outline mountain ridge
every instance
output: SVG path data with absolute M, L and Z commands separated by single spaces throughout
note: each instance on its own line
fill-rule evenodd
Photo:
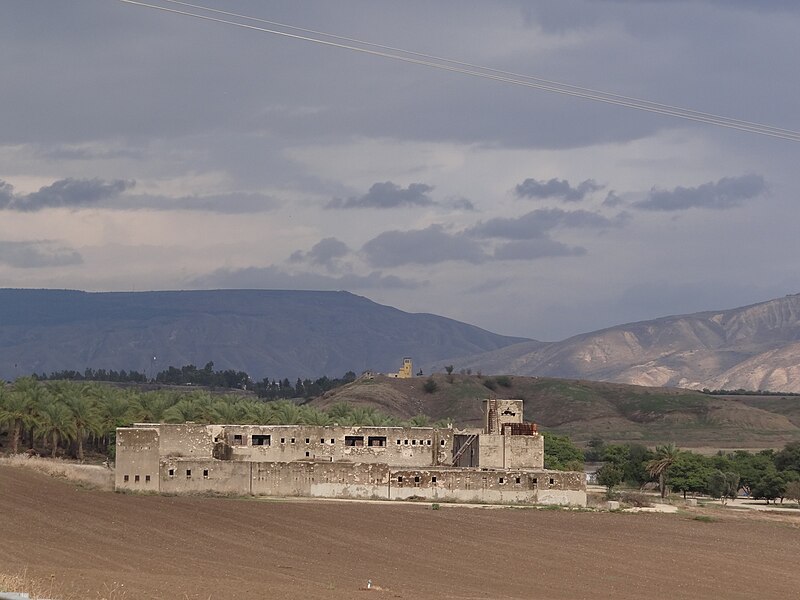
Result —
M 453 354 L 468 354 L 497 348 L 526 339 L 503 336 L 447 318 L 425 313 L 408 313 L 347 292 L 272 290 L 213 290 L 137 292 L 85 292 L 69 290 L 24 290 L 0 289 L 0 377 L 11 378 L 21 375 L 70 369 L 83 371 L 86 367 L 135 370 L 152 375 L 170 365 L 203 364 L 213 360 L 217 369 L 245 370 L 254 378 L 338 376 L 350 370 L 397 371 L 404 356 L 412 356 L 417 362 L 428 362 Z
M 795 294 L 737 308 L 670 316 L 620 325 L 573 336 L 560 342 L 533 343 L 525 342 L 452 361 L 459 368 L 469 368 L 486 372 L 585 379 L 642 385 L 692 388 L 765 390 L 789 392 L 800 392 L 800 295 Z M 442 361 L 431 366 L 438 369 L 449 361 Z

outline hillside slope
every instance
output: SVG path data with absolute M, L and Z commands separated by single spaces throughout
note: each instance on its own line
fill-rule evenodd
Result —
M 428 415 L 432 421 L 450 420 L 461 426 L 480 426 L 482 422 L 482 399 L 498 397 L 522 398 L 525 402 L 525 418 L 550 431 L 567 434 L 580 443 L 596 437 L 609 441 L 641 442 L 649 445 L 674 442 L 681 446 L 703 446 L 735 448 L 778 447 L 800 437 L 800 397 L 728 397 L 710 396 L 696 391 L 671 388 L 654 388 L 611 383 L 531 377 L 509 377 L 507 387 L 499 385 L 497 377 L 454 375 L 451 383 L 445 375 L 436 375 L 437 391 L 427 394 L 423 388 L 426 377 L 403 380 L 380 377 L 359 380 L 311 402 L 323 409 L 342 401 L 368 406 L 404 419 L 420 414 Z
M 397 371 L 404 356 L 412 356 L 418 365 L 448 356 L 471 354 L 500 348 L 523 339 L 501 336 L 461 322 L 429 314 L 410 314 L 346 292 L 239 290 L 115 293 L 89 293 L 76 291 L 0 289 L 0 377 L 9 379 L 21 375 L 67 369 L 98 368 L 136 370 L 152 375 L 170 365 L 215 363 L 215 368 L 244 370 L 256 378 L 339 376 L 350 370 Z
M 502 373 L 588 379 L 653 386 L 676 386 L 690 388 L 769 390 L 800 393 L 800 294 L 786 297 L 741 308 L 670 317 L 618 326 L 577 336 L 555 343 L 525 342 L 486 353 L 436 363 L 432 368 L 440 368 L 445 364 L 454 364 L 458 369 L 467 367 L 487 373 Z

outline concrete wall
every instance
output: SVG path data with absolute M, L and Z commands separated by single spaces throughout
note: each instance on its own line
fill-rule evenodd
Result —
M 484 399 L 484 431 L 490 434 L 501 433 L 505 424 L 523 423 L 523 400 L 519 399 Z
M 451 429 L 405 427 L 281 426 L 225 425 L 224 437 L 230 448 L 230 459 L 260 462 L 286 462 L 309 459 L 384 464 L 400 466 L 431 466 L 439 464 L 449 464 L 452 457 L 453 434 Z M 254 445 L 254 436 L 269 436 L 263 445 Z M 348 438 L 355 439 L 360 445 L 348 445 Z M 386 445 L 369 445 L 372 438 L 372 444 L 382 443 Z
M 116 439 L 115 484 L 115 489 L 159 492 L 159 442 L 160 438 L 158 429 L 150 427 L 133 429 L 118 429 Z
M 247 495 L 251 494 L 251 463 L 187 458 L 173 457 L 161 459 L 159 467 L 159 477 L 161 492 L 166 493 L 204 493 L 236 494 Z
M 334 463 L 301 461 L 292 463 L 253 463 L 251 490 L 256 495 L 347 498 L 376 499 L 388 499 L 389 469 L 387 465 L 360 463 Z
M 543 469 L 544 465 L 544 438 L 540 435 L 531 436 L 523 435 L 503 435 L 505 447 L 504 455 L 505 461 L 503 467 L 510 469 L 518 468 L 535 469 Z
M 354 463 L 337 463 L 310 461 L 284 462 L 253 462 L 173 457 L 160 460 L 158 476 L 161 493 L 198 493 L 245 494 L 273 496 L 378 499 L 401 499 L 417 498 L 426 500 L 463 502 L 586 505 L 585 476 L 581 473 L 552 471 L 484 470 L 449 468 L 427 469 L 390 469 L 386 464 Z
M 542 469 L 544 464 L 544 440 L 542 436 L 481 434 L 478 439 L 480 461 L 478 465 L 482 468 L 513 469 Z
M 154 427 L 158 429 L 160 436 L 159 450 L 161 456 L 208 458 L 212 457 L 213 443 L 213 432 L 220 427 L 191 423 L 179 424 L 166 424 L 162 423 L 153 425 L 141 424 L 135 424 L 134 427 Z

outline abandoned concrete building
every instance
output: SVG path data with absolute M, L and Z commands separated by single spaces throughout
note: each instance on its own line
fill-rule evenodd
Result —
M 522 400 L 494 399 L 484 401 L 484 428 L 464 429 L 424 427 L 352 427 L 348 426 L 262 425 L 141 424 L 117 429 L 115 489 L 169 493 L 203 493 L 374 499 L 419 499 L 443 501 L 586 505 L 586 482 L 584 473 L 544 470 L 544 436 L 539 434 L 535 424 L 523 422 Z

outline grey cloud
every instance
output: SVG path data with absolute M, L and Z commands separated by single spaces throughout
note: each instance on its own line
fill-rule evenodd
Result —
M 320 241 L 311 248 L 308 252 L 296 251 L 290 257 L 290 262 L 299 263 L 306 262 L 310 264 L 323 266 L 329 269 L 335 268 L 337 259 L 341 258 L 349 254 L 350 250 L 348 246 L 343 242 L 333 237 L 329 237 Z
M 223 194 L 188 196 L 175 198 L 156 195 L 135 195 L 123 193 L 135 186 L 135 181 L 116 180 L 108 182 L 98 179 L 62 179 L 31 194 L 15 194 L 13 186 L 0 179 L 0 209 L 31 212 L 52 208 L 67 207 L 76 208 L 91 207 L 118 210 L 182 210 L 201 211 L 228 214 L 254 213 L 272 210 L 278 207 L 280 203 L 273 198 L 262 194 L 236 192 Z
M 607 194 L 602 204 L 608 207 L 616 207 L 620 205 L 620 204 L 624 204 L 624 200 L 613 190 L 610 190 Z
M 153 210 L 200 211 L 224 214 L 244 214 L 270 211 L 279 207 L 281 203 L 272 197 L 257 193 L 234 192 L 226 194 L 199 195 L 174 198 L 165 196 L 145 195 L 127 195 L 116 200 L 112 205 L 104 206 L 104 208 L 127 210 Z
M 14 198 L 13 186 L 10 184 L 0 179 L 0 209 L 5 209 L 13 202 Z
M 390 275 L 385 275 L 379 271 L 374 271 L 366 275 L 349 274 L 338 277 L 334 277 L 307 272 L 291 273 L 274 266 L 266 267 L 251 267 L 240 269 L 231 269 L 223 268 L 195 278 L 189 282 L 190 286 L 201 288 L 255 288 L 305 290 L 316 290 L 417 289 L 426 283 Z
M 6 209 L 27 212 L 39 211 L 47 208 L 73 207 L 81 207 L 99 205 L 118 196 L 123 192 L 136 184 L 132 181 L 118 180 L 107 182 L 97 179 L 75 179 L 69 178 L 55 181 L 52 185 L 42 187 L 39 191 L 28 194 L 13 194 L 12 190 L 6 183 L 0 190 L 0 207 Z
M 452 207 L 458 210 L 462 210 L 467 212 L 471 212 L 477 210 L 473 202 L 466 198 L 459 198 L 453 202 Z
M 376 267 L 393 267 L 410 264 L 435 264 L 447 261 L 464 261 L 474 263 L 481 263 L 489 258 L 479 243 L 463 234 L 450 234 L 439 225 L 432 225 L 424 230 L 402 231 L 386 231 L 364 244 L 362 251 L 370 264 Z
M 584 210 L 566 211 L 556 208 L 549 209 L 538 209 L 516 218 L 495 218 L 484 222 L 480 222 L 468 231 L 471 236 L 479 238 L 497 238 L 513 240 L 527 240 L 544 237 L 548 231 L 558 228 L 581 228 L 600 229 L 619 226 L 623 224 L 627 217 L 623 213 L 612 219 L 598 213 Z
M 42 157 L 51 160 L 73 160 L 78 161 L 124 159 L 143 159 L 144 153 L 139 150 L 119 148 L 107 149 L 99 149 L 88 146 L 76 145 L 57 145 L 53 147 L 43 146 L 37 149 L 37 154 Z
M 428 192 L 432 191 L 434 187 L 421 183 L 412 183 L 407 188 L 403 188 L 392 182 L 374 183 L 364 196 L 352 197 L 345 200 L 336 198 L 328 203 L 327 208 L 338 209 L 363 208 L 371 208 L 386 209 L 407 206 L 428 206 L 436 203 L 428 196 Z
M 567 180 L 561 180 L 554 178 L 547 181 L 540 181 L 529 178 L 517 185 L 515 189 L 516 194 L 521 198 L 531 198 L 540 199 L 559 198 L 567 202 L 575 202 L 583 200 L 587 194 L 603 189 L 603 187 L 591 179 L 585 180 L 573 188 Z
M 540 239 L 513 241 L 501 245 L 495 250 L 494 257 L 497 260 L 528 260 L 551 257 L 570 256 L 581 256 L 587 253 L 586 249 L 582 247 L 571 247 L 561 242 L 547 238 Z
M 658 190 L 654 188 L 648 195 L 647 199 L 634 203 L 634 207 L 644 210 L 657 211 L 671 211 L 684 210 L 692 208 L 705 208 L 719 210 L 724 210 L 739 207 L 746 201 L 763 195 L 768 189 L 763 176 L 751 174 L 738 177 L 729 177 L 723 178 L 716 182 L 709 182 L 693 188 L 677 187 L 672 190 Z
M 21 242 L 5 241 L 0 241 L 0 264 L 22 269 L 65 266 L 80 264 L 84 261 L 80 254 L 72 249 L 61 246 L 54 242 L 45 240 L 46 241 L 25 241 Z

